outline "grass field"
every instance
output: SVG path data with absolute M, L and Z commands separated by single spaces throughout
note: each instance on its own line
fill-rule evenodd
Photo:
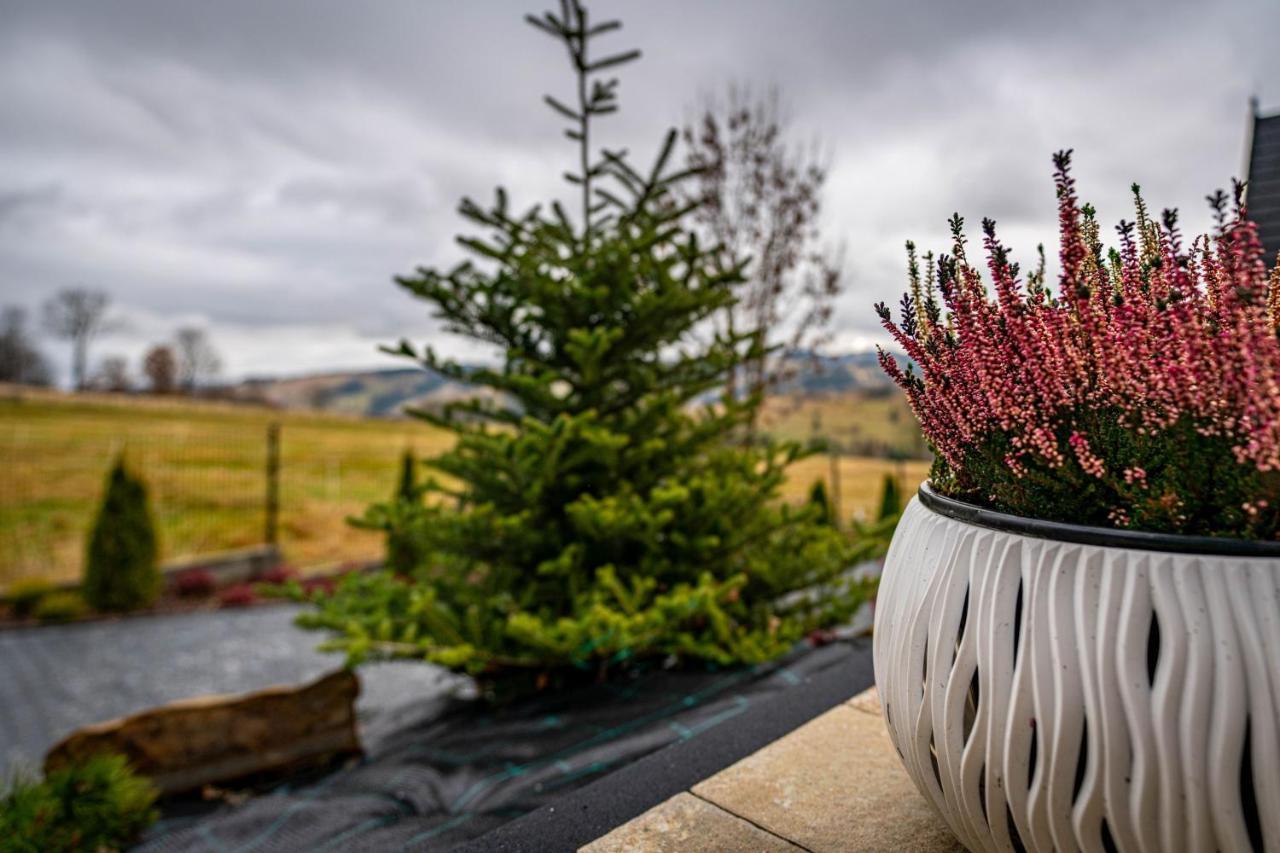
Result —
M 903 395 L 895 392 L 891 394 L 849 394 L 770 398 L 764 406 L 760 418 L 760 428 L 781 439 L 805 442 L 820 436 L 847 455 L 880 456 L 895 454 L 908 458 L 927 458 L 927 446 Z
M 254 544 L 264 541 L 266 430 L 272 421 L 281 423 L 279 539 L 287 560 L 302 567 L 377 556 L 379 536 L 348 527 L 343 519 L 391 493 L 396 480 L 400 455 L 407 445 L 426 456 L 448 446 L 448 435 L 419 422 L 361 420 L 192 401 L 25 392 L 0 399 L 0 586 L 29 575 L 60 581 L 78 576 L 83 545 L 110 461 L 121 449 L 149 485 L 164 561 Z
M 895 475 L 904 494 L 911 495 L 927 477 L 930 463 L 922 460 L 895 462 L 879 458 L 838 456 L 839 508 L 842 520 L 857 516 L 866 520 L 878 510 L 885 474 Z M 835 500 L 836 490 L 832 485 L 831 456 L 819 455 L 800 460 L 791 467 L 788 481 L 783 490 L 785 499 L 796 502 L 806 499 L 814 481 L 821 479 L 827 483 L 829 493 Z
M 423 457 L 448 447 L 448 434 L 416 421 L 362 419 L 173 399 L 9 390 L 0 392 L 0 588 L 24 576 L 66 581 L 79 576 L 83 546 L 110 461 L 121 449 L 149 485 L 164 561 L 259 543 L 264 540 L 266 431 L 271 421 L 281 424 L 279 540 L 287 561 L 301 567 L 315 567 L 379 556 L 381 544 L 378 534 L 352 529 L 344 520 L 390 494 L 396 481 L 400 455 L 408 445 Z M 925 476 L 927 463 L 841 457 L 840 468 L 842 515 L 871 511 L 877 503 L 883 474 L 895 470 L 909 489 Z M 816 478 L 829 479 L 829 457 L 820 456 L 797 462 L 784 497 L 801 501 Z

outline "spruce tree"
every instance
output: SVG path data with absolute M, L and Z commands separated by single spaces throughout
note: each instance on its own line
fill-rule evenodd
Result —
M 834 515 L 829 498 L 825 480 L 819 479 L 814 481 L 810 489 L 808 500 L 809 505 L 814 508 L 817 522 L 824 524 L 831 525 L 835 523 Z
M 425 520 L 422 504 L 422 496 L 417 483 L 416 469 L 418 464 L 412 449 L 406 448 L 401 460 L 400 476 L 391 505 L 387 510 L 381 526 L 386 532 L 386 566 L 399 576 L 409 576 L 426 560 L 426 554 L 420 528 Z
M 464 199 L 459 212 L 482 233 L 458 238 L 473 259 L 447 270 L 426 268 L 397 282 L 427 303 L 448 331 L 494 346 L 501 364 L 476 371 L 403 341 L 395 351 L 448 378 L 497 391 L 420 416 L 455 433 L 455 446 L 427 463 L 443 476 L 422 486 L 444 498 L 425 507 L 415 534 L 430 556 L 409 585 L 379 574 L 349 577 L 303 624 L 333 630 L 352 658 L 393 655 L 421 658 L 488 678 L 525 672 L 529 683 L 544 683 L 549 673 L 583 670 L 599 676 L 644 657 L 729 663 L 772 659 L 811 631 L 851 616 L 867 588 L 847 576 L 849 544 L 807 507 L 787 507 L 777 497 L 787 466 L 800 452 L 796 445 L 748 445 L 740 439 L 758 398 L 736 399 L 722 393 L 727 375 L 755 353 L 752 334 L 706 336 L 707 320 L 733 302 L 743 264 L 697 239 L 676 187 L 690 175 L 667 169 L 676 134 L 667 134 L 652 169 L 637 170 L 623 151 L 591 152 L 593 121 L 617 109 L 617 82 L 601 73 L 638 57 L 638 50 L 596 58 L 589 52 L 596 38 L 619 27 L 615 21 L 593 24 L 577 0 L 567 0 L 560 11 L 527 20 L 565 46 L 577 79 L 573 99 L 545 98 L 577 147 L 576 169 L 565 176 L 575 192 L 575 215 L 558 202 L 517 213 L 501 189 L 489 208 Z M 387 520 L 386 505 L 372 508 L 369 518 Z
M 406 448 L 401 459 L 400 475 L 395 495 L 396 500 L 412 502 L 419 500 L 416 474 L 417 462 L 412 448 Z
M 879 512 L 876 519 L 882 521 L 899 516 L 903 510 L 901 490 L 896 476 L 890 473 L 884 476 Z
M 417 481 L 418 460 L 411 448 L 406 448 L 401 457 L 398 480 L 389 500 L 369 507 L 362 517 L 348 518 L 348 522 L 358 528 L 383 532 L 385 539 L 385 567 L 398 577 L 408 578 L 428 560 L 428 546 L 424 536 L 424 529 L 429 519 L 423 504 L 423 489 Z
M 115 461 L 107 477 L 104 497 L 88 539 L 82 594 L 91 606 L 100 611 L 125 611 L 147 606 L 154 602 L 161 590 L 162 578 L 157 565 L 157 540 L 144 483 L 129 471 L 122 453 Z

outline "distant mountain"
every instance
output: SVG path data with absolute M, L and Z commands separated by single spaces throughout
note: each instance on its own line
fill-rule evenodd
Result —
M 232 396 L 289 409 L 310 409 L 365 416 L 394 417 L 402 415 L 406 408 L 437 409 L 448 402 L 482 393 L 492 394 L 488 389 L 479 390 L 418 368 L 399 368 L 386 370 L 335 372 L 288 378 L 258 378 L 246 380 L 231 390 Z M 813 396 L 856 392 L 885 393 L 892 387 L 892 382 L 881 372 L 875 352 L 857 352 L 834 356 L 797 356 L 794 360 L 794 375 L 777 391 L 789 396 Z
M 431 404 L 433 400 L 465 396 L 468 388 L 416 367 L 373 371 L 336 372 L 287 378 L 258 378 L 247 380 L 234 389 L 235 396 L 253 400 L 288 409 L 310 409 L 365 416 L 388 417 L 400 415 L 404 408 Z
M 886 392 L 893 388 L 893 383 L 881 368 L 876 351 L 861 351 L 832 356 L 801 354 L 791 357 L 791 366 L 794 371 L 792 378 L 777 389 L 777 393 L 792 395 L 840 394 L 852 392 Z M 893 353 L 905 369 L 906 357 L 899 353 Z

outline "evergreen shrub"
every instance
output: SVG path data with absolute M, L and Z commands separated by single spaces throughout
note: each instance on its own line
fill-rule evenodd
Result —
M 89 614 L 89 607 L 81 594 L 73 591 L 57 591 L 44 596 L 38 600 L 32 609 L 31 615 L 42 622 L 49 623 L 57 623 L 73 621 Z
M 773 659 L 811 632 L 849 618 L 870 589 L 846 572 L 855 556 L 848 541 L 810 506 L 788 507 L 778 499 L 787 466 L 802 453 L 798 445 L 745 442 L 746 427 L 759 399 L 723 395 L 726 375 L 759 349 L 758 335 L 710 332 L 707 321 L 735 299 L 744 265 L 718 247 L 700 243 L 675 188 L 690 175 L 667 169 L 675 137 L 668 134 L 651 169 L 639 171 L 623 152 L 590 150 L 592 119 L 616 110 L 616 81 L 600 74 L 636 57 L 635 51 L 595 59 L 588 52 L 595 36 L 617 28 L 616 21 L 590 25 L 584 8 L 570 0 L 561 12 L 528 19 L 565 46 L 578 78 L 572 103 L 546 98 L 578 146 L 576 172 L 567 175 L 581 211 L 574 219 L 560 202 L 516 212 L 501 189 L 490 208 L 464 199 L 460 213 L 482 233 L 458 239 L 473 259 L 448 270 L 422 269 L 398 282 L 429 305 L 446 330 L 496 348 L 498 364 L 474 371 L 403 341 L 395 351 L 444 376 L 495 392 L 419 415 L 455 433 L 453 448 L 428 462 L 438 475 L 421 484 L 422 492 L 437 495 L 405 520 L 392 514 L 397 502 L 373 507 L 364 520 L 414 537 L 424 556 L 407 579 L 391 571 L 347 576 L 301 623 L 328 630 L 352 659 L 397 656 L 426 660 L 505 684 L 541 685 L 580 671 L 597 678 L 645 659 L 733 664 Z
M 814 508 L 816 518 L 819 523 L 831 525 L 835 523 L 834 511 L 831 505 L 825 480 L 819 479 L 814 481 L 809 491 L 808 502 L 810 506 Z
M 390 502 L 371 507 L 364 517 L 351 520 L 358 527 L 383 531 L 385 538 L 386 567 L 399 576 L 408 577 L 428 559 L 423 546 L 423 527 L 427 522 L 426 514 L 423 510 L 423 490 L 417 482 L 417 469 L 419 464 L 412 449 L 407 448 L 402 455 L 399 478 Z
M 41 599 L 57 589 L 54 584 L 41 578 L 25 578 L 14 583 L 8 588 L 4 596 L 10 606 L 14 616 L 21 618 L 31 615 Z
M 14 780 L 0 802 L 0 853 L 78 853 L 82 851 L 113 851 L 125 848 L 156 820 L 158 815 L 153 806 L 159 792 L 149 781 L 132 773 L 123 757 L 116 755 L 98 755 L 83 763 L 52 772 L 42 781 Z
M 85 600 L 99 611 L 126 611 L 149 606 L 159 595 L 163 582 L 157 563 L 157 541 L 144 483 L 129 471 L 122 455 L 116 459 L 107 478 L 104 498 L 89 536 L 82 590 Z
M 886 474 L 883 481 L 880 503 L 877 519 L 882 521 L 887 519 L 896 518 L 901 515 L 903 508 L 903 498 L 897 477 L 892 474 Z

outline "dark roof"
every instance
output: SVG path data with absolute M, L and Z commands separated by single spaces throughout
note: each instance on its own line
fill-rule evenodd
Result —
M 1275 263 L 1277 252 L 1280 252 L 1280 115 L 1260 116 L 1255 111 L 1248 174 L 1248 190 L 1247 199 L 1249 215 L 1258 225 L 1261 239 L 1266 250 L 1267 263 L 1269 267 Z

